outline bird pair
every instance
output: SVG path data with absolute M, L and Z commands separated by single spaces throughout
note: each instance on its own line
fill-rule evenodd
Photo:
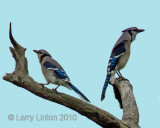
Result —
M 143 29 L 139 29 L 135 27 L 131 27 L 122 31 L 123 33 L 114 46 L 112 50 L 108 65 L 107 72 L 106 80 L 105 81 L 102 92 L 101 99 L 102 101 L 105 97 L 105 95 L 106 89 L 110 81 L 113 82 L 114 82 L 114 76 L 116 72 L 120 78 L 121 77 L 122 77 L 120 70 L 125 67 L 130 55 L 130 47 L 131 43 L 135 40 L 137 34 L 144 31 Z M 40 50 L 32 50 L 37 53 L 39 61 L 40 62 L 42 71 L 47 83 L 42 85 L 47 85 L 51 83 L 57 85 L 57 86 L 55 89 L 55 90 L 61 85 L 71 90 L 74 90 L 80 97 L 86 101 L 90 102 L 86 96 L 82 93 L 71 83 L 69 78 L 68 76 L 60 64 L 55 60 L 52 57 L 48 52 L 42 49 Z

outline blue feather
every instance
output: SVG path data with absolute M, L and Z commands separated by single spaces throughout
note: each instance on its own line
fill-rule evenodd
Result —
M 113 71 L 115 68 L 118 62 L 119 58 L 114 58 L 114 56 L 113 56 L 109 63 L 111 63 L 111 65 L 107 67 L 111 70 L 109 72 Z
M 65 71 L 61 69 L 49 62 L 45 62 L 44 65 L 47 69 L 53 69 L 54 72 L 57 76 L 58 77 L 62 79 L 64 79 L 68 78 L 69 80 L 69 78 L 65 72 Z
M 123 41 L 119 44 L 112 50 L 111 57 L 117 56 L 125 52 L 126 51 L 125 44 L 127 41 L 125 40 Z
M 101 102 L 105 97 L 105 93 L 109 83 L 111 76 L 111 70 L 112 72 L 115 68 L 118 62 L 119 58 L 115 58 L 115 56 L 114 56 L 109 60 L 110 66 L 108 66 L 108 70 L 107 73 L 108 71 L 107 75 L 103 88 L 101 96 Z
M 111 56 L 109 60 L 109 64 L 107 69 L 109 69 L 107 71 L 107 75 L 103 88 L 101 96 L 101 102 L 105 97 L 105 93 L 109 83 L 111 76 L 111 72 L 115 70 L 116 65 L 117 65 L 120 58 L 122 54 L 126 51 L 125 46 L 126 41 L 121 42 L 119 45 L 117 45 L 112 51 Z
M 55 65 L 49 62 L 45 62 L 44 65 L 47 69 L 53 69 L 54 72 L 57 76 L 58 77 L 62 79 L 64 79 L 68 78 L 70 80 L 69 78 L 63 69 L 59 68 Z M 80 92 L 76 87 L 69 82 L 68 81 L 69 86 L 79 95 L 85 100 L 89 102 L 90 102 L 85 95 Z
M 89 102 L 90 102 L 85 95 L 78 90 L 74 85 L 70 84 L 69 86 L 79 95 L 85 100 Z
M 110 80 L 111 74 L 107 75 L 103 88 L 101 98 L 101 102 L 105 97 L 105 93 L 108 86 Z

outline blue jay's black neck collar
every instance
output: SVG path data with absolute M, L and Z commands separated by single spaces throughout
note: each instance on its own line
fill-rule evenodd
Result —
M 130 29 L 128 32 L 130 34 L 131 38 L 131 43 L 132 41 L 132 35 L 133 35 Z
M 43 54 L 40 59 L 40 64 L 42 62 L 43 58 L 47 56 L 51 57 L 51 55 L 45 54 Z

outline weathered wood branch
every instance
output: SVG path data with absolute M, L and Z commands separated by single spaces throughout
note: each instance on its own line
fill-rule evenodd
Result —
M 93 121 L 99 125 L 105 128 L 139 128 L 138 123 L 139 117 L 138 113 L 138 109 L 133 95 L 132 88 L 130 84 L 127 80 L 116 80 L 114 87 L 118 89 L 121 97 L 121 103 L 123 107 L 123 116 L 122 121 L 118 119 L 109 113 L 99 108 L 81 100 L 65 94 L 58 92 L 54 90 L 51 90 L 45 87 L 44 87 L 35 81 L 34 81 L 32 77 L 29 76 L 28 71 L 27 60 L 25 56 L 25 51 L 26 49 L 19 45 L 15 40 L 12 35 L 11 28 L 11 23 L 10 25 L 10 30 L 9 35 L 12 45 L 13 43 L 13 47 L 14 48 L 10 47 L 10 50 L 16 63 L 15 71 L 13 73 L 7 74 L 3 77 L 3 79 L 12 83 L 27 90 L 36 95 L 50 101 L 60 104 L 69 108 L 75 111 Z
M 117 96 L 118 101 L 119 99 L 120 107 L 123 108 L 123 114 L 122 121 L 126 124 L 132 128 L 141 128 L 138 126 L 139 120 L 139 114 L 137 105 L 133 94 L 133 90 L 132 86 L 128 80 L 117 79 L 115 82 L 116 83 L 112 86 L 114 86 L 114 90 L 116 87 L 118 90 L 119 91 L 114 93 L 118 93 L 114 95 L 118 95 Z

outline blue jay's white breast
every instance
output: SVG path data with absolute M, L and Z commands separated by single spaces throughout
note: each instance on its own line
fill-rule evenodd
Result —
M 125 45 L 126 50 L 124 54 L 120 57 L 119 61 L 116 67 L 117 70 L 122 70 L 120 69 L 124 68 L 127 63 L 130 56 L 130 48 L 131 42 L 127 42 Z
M 56 84 L 58 82 L 56 76 L 54 74 L 53 70 L 49 69 L 42 68 L 42 71 L 45 78 L 47 82 L 54 84 Z

